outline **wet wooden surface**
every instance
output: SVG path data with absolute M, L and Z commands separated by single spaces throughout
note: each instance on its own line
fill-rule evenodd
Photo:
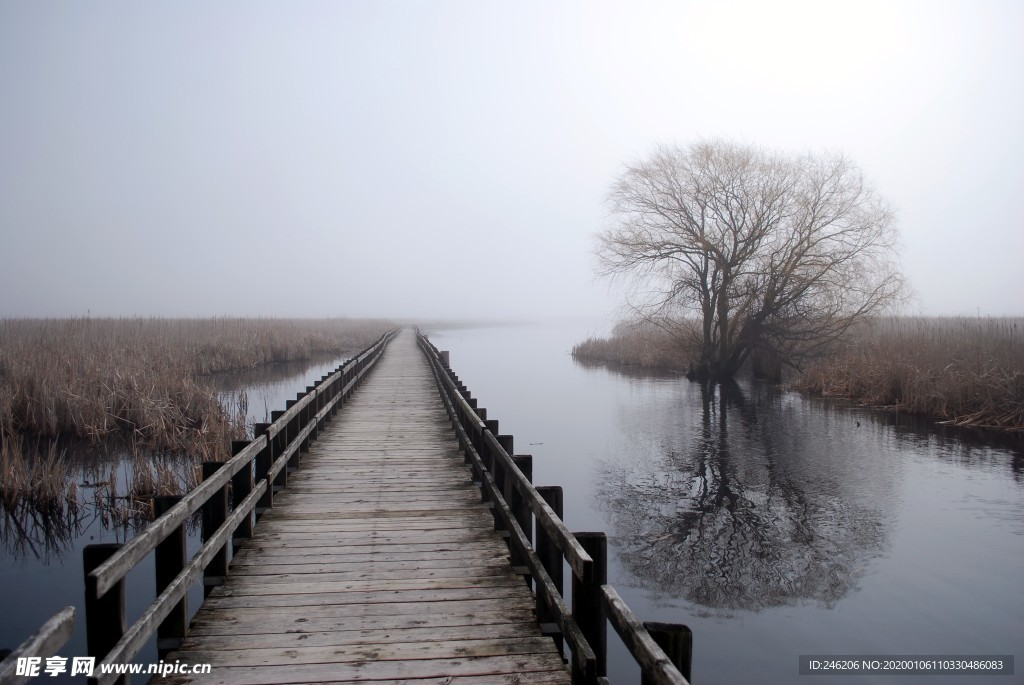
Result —
M 493 521 L 471 481 L 430 372 L 411 331 L 405 330 L 391 343 L 379 365 L 315 443 L 255 529 L 254 537 L 232 562 L 227 583 L 214 591 L 196 614 L 188 638 L 164 662 L 210 663 L 211 674 L 153 679 L 160 683 L 346 683 L 355 682 L 443 684 L 569 683 L 569 677 L 551 639 L 540 636 L 528 587 L 509 565 L 507 547 L 493 531 Z

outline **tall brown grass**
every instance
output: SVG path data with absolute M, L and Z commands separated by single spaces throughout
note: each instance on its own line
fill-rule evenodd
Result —
M 391 326 L 386 321 L 337 319 L 99 319 L 83 318 L 48 320 L 9 319 L 0 321 L 0 436 L 22 435 L 37 438 L 71 437 L 97 442 L 119 435 L 149 449 L 186 452 L 207 461 L 228 457 L 230 441 L 240 431 L 204 379 L 210 374 L 273 363 L 307 359 L 320 354 L 345 354 L 364 348 Z
M 1024 318 L 892 317 L 867 320 L 849 331 L 825 356 L 804 362 L 789 383 L 795 389 L 822 396 L 848 399 L 861 404 L 932 417 L 952 424 L 1024 431 Z M 686 369 L 693 351 L 664 331 L 654 327 L 618 326 L 609 339 L 589 339 L 573 347 L 573 356 L 582 362 L 619 364 L 671 370 Z
M 872 320 L 852 330 L 832 355 L 809 363 L 792 385 L 796 389 L 824 396 L 846 398 L 866 405 L 884 407 L 908 413 L 927 415 L 948 423 L 1019 431 L 1024 429 L 1024 319 L 1006 318 L 919 318 L 902 317 Z
M 9 512 L 23 505 L 43 514 L 61 512 L 67 509 L 77 511 L 79 501 L 77 484 L 66 479 L 67 467 L 63 456 L 53 444 L 43 451 L 26 449 L 18 436 L 9 436 L 0 442 L 0 511 Z
M 635 366 L 650 369 L 673 370 L 685 370 L 691 359 L 691 349 L 683 336 L 673 335 L 661 328 L 646 324 L 619 323 L 614 329 L 611 336 L 607 338 L 590 337 L 572 347 L 571 355 L 579 362 L 603 363 L 622 366 Z

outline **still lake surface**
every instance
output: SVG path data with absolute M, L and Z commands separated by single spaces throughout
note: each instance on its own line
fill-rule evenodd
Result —
M 590 334 L 606 332 L 599 324 L 436 330 L 430 337 L 439 348 L 450 350 L 452 366 L 504 432 L 515 435 L 515 452 L 534 454 L 534 482 L 565 488 L 565 520 L 573 530 L 605 530 L 609 536 L 609 579 L 642 619 L 688 624 L 694 631 L 693 681 L 699 685 L 763 682 L 906 683 L 906 677 L 797 677 L 799 654 L 1022 654 L 1024 614 L 1024 454 L 1021 441 L 982 436 L 809 398 L 752 382 L 709 389 L 674 375 L 637 374 L 579 365 L 568 356 L 572 345 Z M 60 607 L 82 603 L 81 547 L 94 542 L 123 541 L 132 530 L 106 528 L 98 518 L 85 517 L 55 537 L 35 528 L 27 545 L 7 519 L 0 528 L 0 647 L 14 647 Z M 250 419 L 258 421 L 338 364 L 337 360 L 221 379 L 226 402 L 244 387 Z M 139 615 L 154 591 L 151 562 L 133 571 L 128 580 L 129 622 Z M 609 675 L 618 683 L 638 682 L 637 671 L 610 631 Z M 76 635 L 60 655 L 85 655 L 84 616 L 79 615 Z M 916 678 L 927 683 L 970 683 L 977 677 Z M 984 682 L 1024 682 L 1020 665 L 1015 676 L 986 678 Z M 152 644 L 135 661 L 157 661 Z M 43 678 L 41 682 L 74 682 L 69 678 Z M 198 605 L 198 586 L 189 604 Z
M 693 681 L 699 685 L 809 682 L 906 683 L 908 676 L 797 676 L 799 654 L 908 655 L 1024 654 L 1024 444 L 923 422 L 807 397 L 754 382 L 708 388 L 676 375 L 638 374 L 576 364 L 568 354 L 573 345 L 601 326 L 537 326 L 434 331 L 430 338 L 439 349 L 451 351 L 451 366 L 504 433 L 514 434 L 516 453 L 534 455 L 534 483 L 564 487 L 566 522 L 572 530 L 605 530 L 609 537 L 609 580 L 643 620 L 685 623 L 694 631 Z M 638 682 L 631 660 L 610 633 L 609 674 L 615 682 Z M 971 683 L 976 677 L 916 677 L 927 683 Z M 984 682 L 1024 682 L 1024 664 L 1017 664 L 1015 676 L 987 677 Z

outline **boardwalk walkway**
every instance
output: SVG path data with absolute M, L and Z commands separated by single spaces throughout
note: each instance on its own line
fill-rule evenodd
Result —
M 378 367 L 319 438 L 256 527 L 254 537 L 234 559 L 228 582 L 213 592 L 196 615 L 189 637 L 165 662 L 212 663 L 211 675 L 156 679 L 160 683 L 285 683 L 412 682 L 427 685 L 459 685 L 501 683 L 569 683 L 569 676 L 550 638 L 542 637 L 536 625 L 531 592 L 509 565 L 507 545 L 493 532 L 493 520 L 472 483 L 451 430 L 428 365 L 417 348 L 414 334 L 406 329 L 391 343 Z

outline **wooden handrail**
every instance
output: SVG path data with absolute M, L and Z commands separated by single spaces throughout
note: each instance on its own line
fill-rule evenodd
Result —
M 237 453 L 211 473 L 195 488 L 153 521 L 145 530 L 124 545 L 94 545 L 85 547 L 86 621 L 90 655 L 102 664 L 124 663 L 133 658 L 162 623 L 186 597 L 190 588 L 235 535 L 250 529 L 253 516 L 287 466 L 315 435 L 317 430 L 370 371 L 398 329 L 393 329 L 298 397 L 268 425 L 249 443 L 238 443 Z M 190 516 L 219 497 L 225 498 L 228 483 L 233 483 L 239 498 L 230 514 L 221 517 L 207 533 L 202 547 L 191 560 L 165 575 L 173 578 L 131 626 L 125 626 L 124 581 L 129 571 L 185 524 Z M 251 470 L 268 453 L 275 459 L 255 483 L 245 470 Z M 109 683 L 124 678 L 115 674 L 100 675 L 101 669 L 96 667 L 89 683 Z
M 486 500 L 491 502 L 497 528 L 506 531 L 514 559 L 524 564 L 535 581 L 538 611 L 551 618 L 573 651 L 573 683 L 605 683 L 605 625 L 610 621 L 640 667 L 645 685 L 689 685 L 681 670 L 689 670 L 682 657 L 670 658 L 610 585 L 605 582 L 604 534 L 578 534 L 588 541 L 590 552 L 568 528 L 522 470 L 503 442 L 511 443 L 511 436 L 496 436 L 496 421 L 488 420 L 485 411 L 477 408 L 468 391 L 451 370 L 447 353 L 440 352 L 424 335 L 418 333 L 418 342 L 429 363 L 462 449 Z M 561 553 L 557 561 L 559 578 L 562 560 L 568 563 L 573 575 L 573 612 L 566 606 L 560 585 L 551 579 L 551 564 L 543 562 L 533 547 L 528 531 L 534 524 L 546 533 L 549 544 Z M 529 510 L 523 526 L 524 511 L 513 511 L 509 501 L 513 494 Z M 666 626 L 674 630 L 689 632 L 684 626 Z
M 605 585 L 601 587 L 605 611 L 610 622 L 642 669 L 645 684 L 658 685 L 689 685 L 688 681 L 681 672 L 674 660 L 668 656 L 651 635 L 646 627 L 629 608 L 611 585 Z
M 76 609 L 72 606 L 67 606 L 49 619 L 31 636 L 4 658 L 0 663 L 0 682 L 4 685 L 20 685 L 29 681 L 33 676 L 17 675 L 17 663 L 20 658 L 46 658 L 54 655 L 73 635 Z

